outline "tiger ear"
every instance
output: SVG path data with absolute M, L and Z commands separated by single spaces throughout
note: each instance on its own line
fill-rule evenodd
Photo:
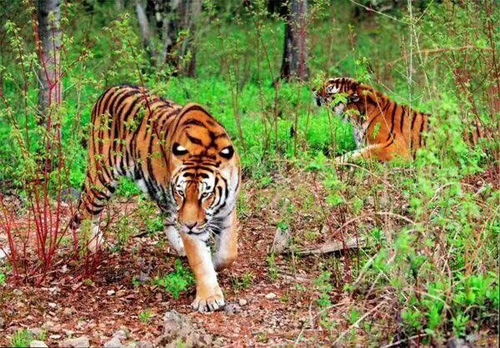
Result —
M 354 102 L 358 102 L 360 99 L 358 94 L 356 93 L 354 93 L 351 98 L 351 101 Z

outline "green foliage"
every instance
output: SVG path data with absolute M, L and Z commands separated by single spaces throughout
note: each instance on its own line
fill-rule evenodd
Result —
M 176 260 L 175 267 L 175 271 L 165 276 L 158 278 L 154 280 L 154 285 L 158 286 L 162 288 L 171 295 L 174 299 L 178 299 L 182 293 L 187 291 L 190 287 L 194 285 L 194 278 L 191 272 L 186 268 L 185 268 L 180 260 Z
M 314 282 L 315 287 L 319 291 L 320 295 L 317 301 L 318 306 L 323 309 L 331 306 L 332 304 L 330 298 L 330 294 L 333 290 L 333 286 L 331 284 L 331 272 L 323 272 Z
M 6 285 L 7 279 L 7 278 L 6 274 L 2 273 L 0 273 L 0 286 L 2 286 Z
M 272 253 L 267 257 L 268 271 L 268 275 L 271 280 L 275 281 L 278 279 L 279 275 L 278 267 L 276 261 L 276 255 L 273 253 Z
M 15 332 L 11 339 L 11 345 L 12 347 L 21 348 L 29 347 L 30 344 L 33 339 L 32 334 L 29 330 L 25 329 L 23 329 Z
M 255 275 L 251 272 L 247 272 L 249 273 L 246 273 L 242 276 L 237 278 L 233 281 L 234 287 L 237 290 L 243 290 L 248 289 L 252 286 L 255 279 Z
M 154 313 L 149 309 L 148 309 L 146 310 L 145 310 L 140 313 L 139 313 L 138 317 L 140 321 L 141 322 L 145 324 L 149 324 L 153 318 L 154 317 Z

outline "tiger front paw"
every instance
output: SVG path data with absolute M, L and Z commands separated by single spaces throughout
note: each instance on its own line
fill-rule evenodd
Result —
M 224 307 L 225 304 L 224 299 L 222 292 L 220 288 L 213 292 L 207 295 L 201 295 L 198 291 L 195 299 L 192 304 L 192 308 L 200 312 L 206 312 L 215 311 Z

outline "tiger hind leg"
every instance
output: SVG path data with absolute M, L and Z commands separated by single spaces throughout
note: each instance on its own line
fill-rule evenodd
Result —
M 70 226 L 74 233 L 80 228 L 83 222 L 88 221 L 90 222 L 90 236 L 88 236 L 86 246 L 92 252 L 96 252 L 103 244 L 105 240 L 103 235 L 99 227 L 99 218 L 100 214 L 114 193 L 117 183 L 116 181 L 102 183 L 100 179 L 93 180 L 87 176 L 79 202 L 77 210 L 71 219 Z

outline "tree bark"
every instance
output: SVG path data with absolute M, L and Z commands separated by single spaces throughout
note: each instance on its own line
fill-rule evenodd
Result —
M 180 74 L 194 77 L 196 68 L 196 55 L 194 41 L 195 24 L 199 18 L 202 8 L 202 0 L 147 0 L 145 8 L 142 2 L 139 0 L 136 3 L 136 10 L 141 29 L 143 40 L 151 55 L 152 60 L 157 67 L 166 64 L 174 68 L 174 74 Z
M 42 117 L 42 123 L 46 123 L 48 115 L 49 108 L 55 104 L 62 104 L 61 60 L 61 44 L 62 46 L 61 35 L 62 35 L 60 26 L 61 12 L 60 8 L 62 0 L 38 0 L 37 6 L 38 28 L 38 51 L 41 67 L 39 73 L 39 78 L 41 85 L 39 97 L 39 106 Z
M 290 0 L 286 25 L 285 30 L 285 35 L 284 52 L 281 71 L 281 78 L 288 80 L 294 80 L 307 81 L 309 77 L 308 57 L 309 58 L 307 25 L 308 5 L 308 0 Z

